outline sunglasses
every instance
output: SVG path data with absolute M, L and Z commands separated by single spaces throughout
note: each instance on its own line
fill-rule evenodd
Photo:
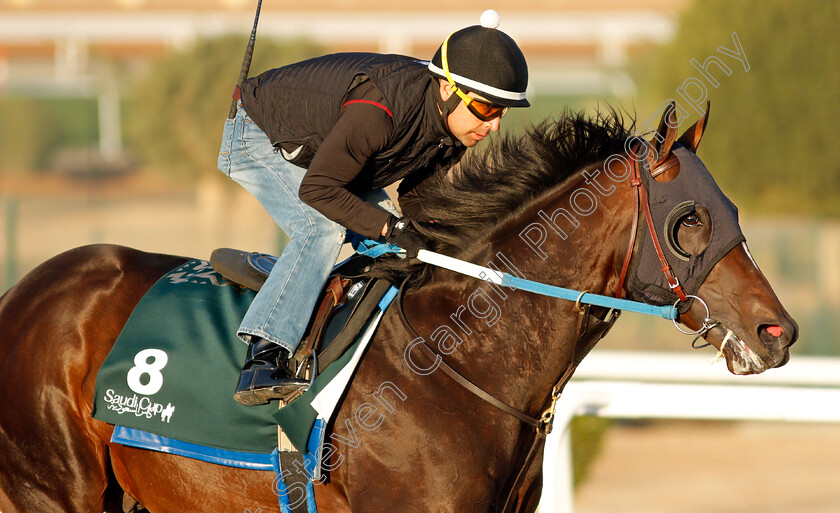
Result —
M 447 80 L 451 86 L 452 90 L 460 97 L 470 112 L 482 121 L 491 121 L 496 118 L 504 116 L 510 108 L 470 97 L 458 88 L 450 73 L 448 65 L 447 51 L 449 35 L 441 46 L 441 58 L 443 70 Z
M 486 102 L 467 96 L 458 89 L 457 93 L 461 93 L 460 95 L 469 111 L 478 118 L 483 121 L 490 121 L 498 117 L 504 116 L 510 108 Z

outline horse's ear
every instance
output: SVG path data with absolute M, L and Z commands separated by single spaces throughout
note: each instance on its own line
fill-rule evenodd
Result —
M 710 103 L 708 100 L 707 103 L 706 110 L 704 115 L 679 138 L 678 142 L 683 146 L 695 153 L 707 126 L 710 109 Z
M 656 151 L 657 161 L 651 165 L 652 169 L 666 160 L 676 139 L 678 124 L 675 101 L 671 100 L 664 111 L 657 131 L 652 142 L 653 147 Z

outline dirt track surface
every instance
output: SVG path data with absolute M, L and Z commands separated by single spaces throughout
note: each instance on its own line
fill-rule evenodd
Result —
M 752 513 L 840 513 L 840 425 L 832 424 L 684 422 L 664 421 L 638 425 L 615 425 L 607 433 L 602 454 L 594 463 L 588 479 L 576 490 L 575 513 Z

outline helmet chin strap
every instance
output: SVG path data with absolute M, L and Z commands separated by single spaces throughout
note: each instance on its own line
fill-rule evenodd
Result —
M 454 93 L 446 100 L 443 99 L 440 92 L 440 88 L 438 85 L 434 96 L 440 113 L 443 126 L 448 135 L 454 139 L 455 138 L 450 129 L 448 123 L 448 115 L 455 110 L 455 109 L 461 101 L 460 97 Z

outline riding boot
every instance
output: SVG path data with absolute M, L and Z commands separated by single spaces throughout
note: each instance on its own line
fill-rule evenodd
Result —
M 253 338 L 249 345 L 247 357 L 234 396 L 235 400 L 246 405 L 263 405 L 274 399 L 280 399 L 285 400 L 293 395 L 309 384 L 308 380 L 297 378 L 289 368 L 289 353 L 282 346 L 260 338 Z

